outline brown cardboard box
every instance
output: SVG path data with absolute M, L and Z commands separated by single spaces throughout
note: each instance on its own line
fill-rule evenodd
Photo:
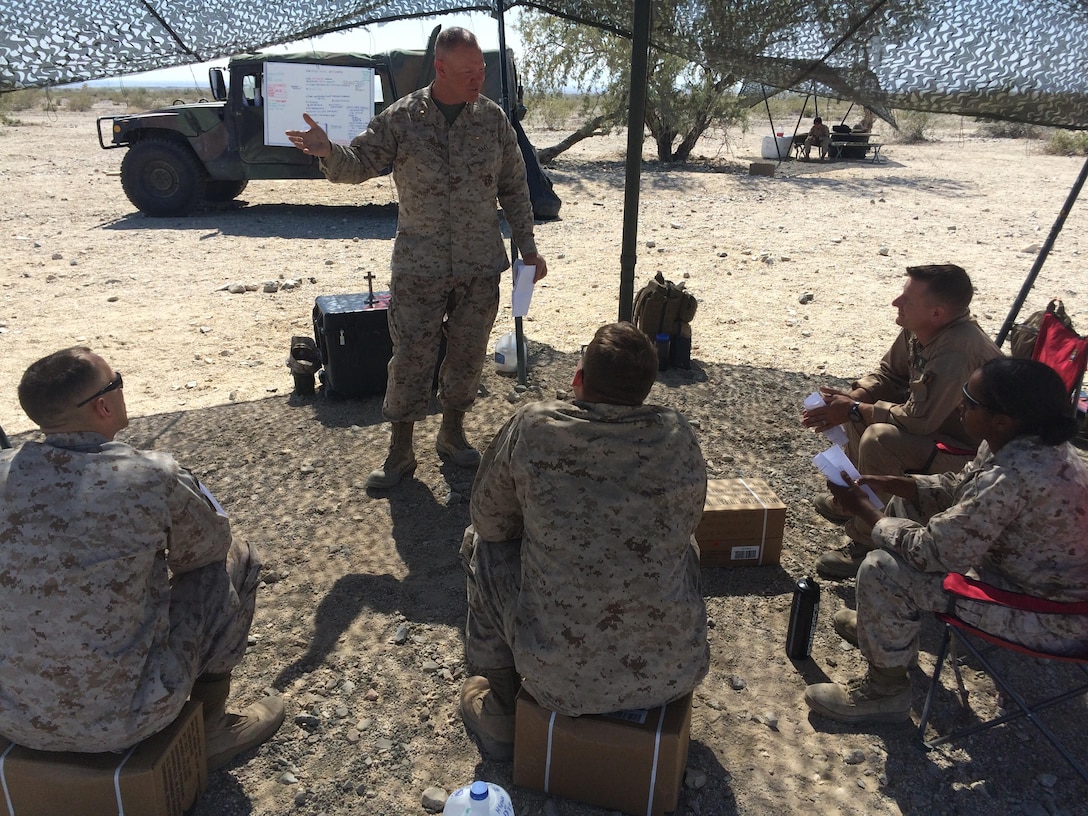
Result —
M 777 565 L 780 560 L 786 507 L 763 480 L 750 478 L 709 480 L 703 517 L 695 533 L 700 549 L 701 566 Z
M 544 710 L 522 689 L 517 700 L 513 780 L 517 785 L 631 814 L 659 816 L 676 808 L 686 765 L 691 717 L 691 694 L 660 708 L 612 714 L 569 717 Z
M 10 800 L 3 803 L 18 816 L 57 816 L 61 814 L 84 816 L 117 816 L 121 812 L 135 816 L 180 816 L 192 806 L 207 784 L 207 768 L 201 703 L 189 702 L 172 726 L 139 744 L 126 759 L 127 752 L 91 754 L 33 751 L 0 738 L 0 776 Z
M 771 163 L 757 162 L 751 162 L 749 168 L 749 175 L 768 176 L 774 176 L 775 172 L 775 165 Z

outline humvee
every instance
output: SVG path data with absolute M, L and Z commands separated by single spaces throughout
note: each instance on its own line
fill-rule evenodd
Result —
M 229 85 L 221 68 L 209 69 L 209 82 L 213 101 L 174 105 L 145 113 L 99 117 L 97 121 L 99 143 L 103 149 L 127 147 L 120 173 L 123 189 L 132 204 L 147 215 L 157 217 L 185 215 L 201 205 L 227 202 L 240 195 L 250 181 L 277 179 L 324 179 L 316 157 L 308 156 L 292 146 L 266 145 L 261 92 L 265 63 L 281 62 L 373 68 L 381 86 L 382 101 L 375 101 L 375 114 L 393 101 L 430 83 L 434 77 L 433 50 L 438 28 L 432 33 L 427 51 L 392 51 L 377 55 L 319 52 L 291 53 L 261 52 L 234 57 L 228 64 Z M 527 164 L 538 169 L 535 153 L 518 124 L 525 111 L 510 49 L 506 50 L 509 87 L 514 88 L 513 119 Z M 502 104 L 498 51 L 487 51 L 484 95 Z M 558 213 L 558 200 L 547 185 L 553 203 L 541 202 L 538 218 L 554 218 Z M 532 195 L 536 213 L 539 196 Z

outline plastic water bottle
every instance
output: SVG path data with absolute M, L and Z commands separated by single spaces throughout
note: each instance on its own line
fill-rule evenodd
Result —
M 447 800 L 443 810 L 443 816 L 514 816 L 514 810 L 508 793 L 500 786 L 490 782 L 476 781 L 470 785 L 460 788 L 452 793 Z
M 516 373 L 517 369 L 516 332 L 508 332 L 499 338 L 495 345 L 494 352 L 494 359 L 497 371 L 505 373 Z M 525 358 L 528 359 L 527 346 L 523 336 L 522 348 Z

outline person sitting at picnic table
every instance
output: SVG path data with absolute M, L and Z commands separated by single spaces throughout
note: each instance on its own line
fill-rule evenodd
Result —
M 942 590 L 947 573 L 964 573 L 1003 590 L 1061 602 L 1088 602 L 1088 468 L 1070 443 L 1077 430 L 1067 391 L 1058 374 L 1043 363 L 1022 358 L 996 358 L 975 371 L 962 389 L 961 411 L 965 428 L 980 443 L 976 457 L 958 473 L 906 476 L 861 476 L 856 483 L 846 478 L 847 488 L 828 483 L 838 502 L 873 525 L 872 539 L 882 547 L 866 555 L 856 578 L 857 611 L 842 609 L 833 617 L 834 629 L 843 639 L 858 646 L 869 665 L 865 674 L 847 685 L 824 683 L 808 686 L 804 700 L 814 712 L 842 722 L 897 722 L 909 719 L 912 697 L 908 668 L 917 665 L 922 612 L 952 612 L 969 625 L 1025 647 L 1058 655 L 1088 654 L 1088 624 L 1082 616 L 1038 614 L 972 600 L 954 600 Z M 867 499 L 861 485 L 894 495 L 884 515 Z
M 813 124 L 804 142 L 803 155 L 804 159 L 809 159 L 811 147 L 815 144 L 818 144 L 820 149 L 819 154 L 821 159 L 826 158 L 831 144 L 831 134 L 829 128 L 823 122 L 822 118 L 818 116 L 814 119 Z

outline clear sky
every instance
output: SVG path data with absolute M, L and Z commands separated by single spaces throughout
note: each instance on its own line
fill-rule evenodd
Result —
M 378 53 L 395 49 L 425 49 L 430 31 L 439 23 L 444 27 L 461 26 L 470 30 L 475 34 L 484 50 L 498 49 L 498 22 L 489 15 L 482 13 L 466 13 L 398 21 L 379 25 L 374 25 L 308 39 L 268 49 L 286 51 L 309 49 L 328 51 L 349 51 L 365 53 Z M 208 85 L 208 67 L 225 66 L 229 59 L 223 58 L 211 62 L 171 68 L 114 78 L 95 80 L 85 84 L 95 87 L 130 87 L 151 86 L 206 89 Z M 517 9 L 505 14 L 507 46 L 519 54 L 522 42 L 514 30 Z

